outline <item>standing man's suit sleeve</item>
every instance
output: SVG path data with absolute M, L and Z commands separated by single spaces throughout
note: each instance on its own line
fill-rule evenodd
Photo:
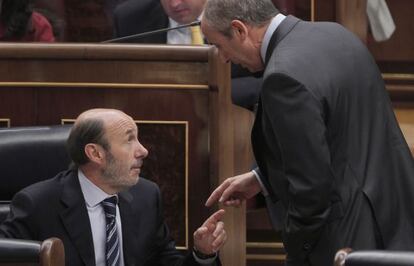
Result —
M 322 103 L 301 83 L 283 74 L 273 74 L 265 79 L 262 95 L 263 109 L 263 115 L 266 121 L 270 123 L 271 132 L 266 132 L 267 138 L 274 138 L 279 147 L 271 147 L 279 150 L 282 160 L 282 167 L 281 172 L 285 175 L 284 179 L 288 182 L 287 200 L 288 204 L 283 238 L 288 255 L 287 261 L 289 265 L 306 265 L 307 256 L 317 242 L 330 214 L 331 204 L 330 200 L 333 189 L 333 176 L 330 166 L 330 153 L 326 137 L 326 130 Z

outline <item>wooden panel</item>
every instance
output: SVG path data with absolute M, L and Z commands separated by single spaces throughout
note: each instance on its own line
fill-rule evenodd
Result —
M 336 0 L 336 21 L 355 33 L 365 44 L 367 39 L 367 29 L 366 0 Z
M 396 27 L 395 31 L 389 40 L 382 42 L 375 42 L 370 33 L 368 36 L 368 47 L 376 59 L 383 73 L 403 73 L 411 75 L 411 80 L 414 80 L 414 23 L 413 19 L 414 13 L 414 2 L 409 0 L 394 0 L 392 1 L 387 1 L 388 6 L 393 17 Z
M 315 4 L 315 21 L 336 21 L 336 2 L 333 0 L 314 0 Z M 351 0 L 349 1 L 353 1 L 355 0 Z
M 235 175 L 234 159 L 235 150 L 234 133 L 236 129 L 232 112 L 236 112 L 231 103 L 230 89 L 226 90 L 215 89 L 221 84 L 225 87 L 230 88 L 230 79 L 226 78 L 230 75 L 230 65 L 221 66 L 221 68 L 213 67 L 219 60 L 218 55 L 216 50 L 210 50 L 209 60 L 216 63 L 210 64 L 209 72 L 212 89 L 209 94 L 210 108 L 210 114 L 209 119 L 211 139 L 210 176 L 213 187 L 215 187 L 227 178 Z M 221 256 L 223 265 L 246 265 L 245 254 L 246 231 L 245 222 L 245 206 L 238 208 L 226 208 L 226 227 L 227 235 L 234 241 L 225 245 L 221 254 L 226 254 L 226 257 Z M 246 135 L 246 142 L 248 137 Z
M 190 156 L 187 152 L 188 144 L 188 121 L 147 121 L 138 122 L 140 142 L 150 151 L 143 167 L 142 176 L 147 177 L 159 185 L 163 198 L 164 212 L 167 224 L 172 225 L 171 234 L 175 241 L 178 247 L 188 248 L 188 223 L 189 219 L 188 210 L 188 205 L 189 201 L 188 194 L 188 160 Z M 203 176 L 196 179 L 200 179 L 209 180 Z M 192 173 L 195 178 L 198 173 Z M 194 157 L 194 149 L 191 149 L 192 153 Z M 196 180 L 193 177 L 192 183 Z M 192 213 L 192 216 L 198 215 Z M 192 197 L 192 201 L 196 200 Z M 192 210 L 197 206 L 193 206 Z
M 390 0 L 386 1 L 391 13 L 396 26 L 396 30 L 390 39 L 384 42 L 375 42 L 371 35 L 369 40 L 368 47 L 378 61 L 389 61 L 414 62 L 414 19 L 413 21 L 414 13 L 414 1 L 410 0 Z
M 311 21 L 312 19 L 312 10 L 313 4 L 315 0 L 295 0 L 294 6 L 294 10 L 293 14 L 298 17 L 302 19 L 307 21 Z

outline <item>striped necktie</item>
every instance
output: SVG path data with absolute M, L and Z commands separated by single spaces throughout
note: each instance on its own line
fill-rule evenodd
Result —
M 120 256 L 119 243 L 119 239 L 117 231 L 116 220 L 116 209 L 117 199 L 116 195 L 106 199 L 102 201 L 102 204 L 105 212 L 106 222 L 106 260 L 107 266 L 119 266 Z
M 201 32 L 200 26 L 193 26 L 189 29 L 191 29 L 191 44 L 194 45 L 203 45 L 204 43 L 203 38 Z

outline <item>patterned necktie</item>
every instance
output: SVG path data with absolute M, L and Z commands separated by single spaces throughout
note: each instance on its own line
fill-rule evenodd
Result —
M 116 220 L 116 209 L 117 199 L 116 195 L 106 199 L 102 201 L 102 204 L 105 212 L 106 222 L 106 260 L 107 266 L 118 266 L 120 260 L 119 239 L 117 231 Z
M 194 45 L 203 45 L 204 43 L 201 32 L 200 26 L 193 26 L 189 29 L 191 29 L 191 44 Z

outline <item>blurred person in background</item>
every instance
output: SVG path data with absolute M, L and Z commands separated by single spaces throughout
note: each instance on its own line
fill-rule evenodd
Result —
M 0 0 L 0 41 L 8 41 L 12 42 L 16 41 L 29 42 L 54 42 L 55 38 L 53 33 L 53 29 L 49 21 L 41 14 L 33 10 L 33 0 Z

